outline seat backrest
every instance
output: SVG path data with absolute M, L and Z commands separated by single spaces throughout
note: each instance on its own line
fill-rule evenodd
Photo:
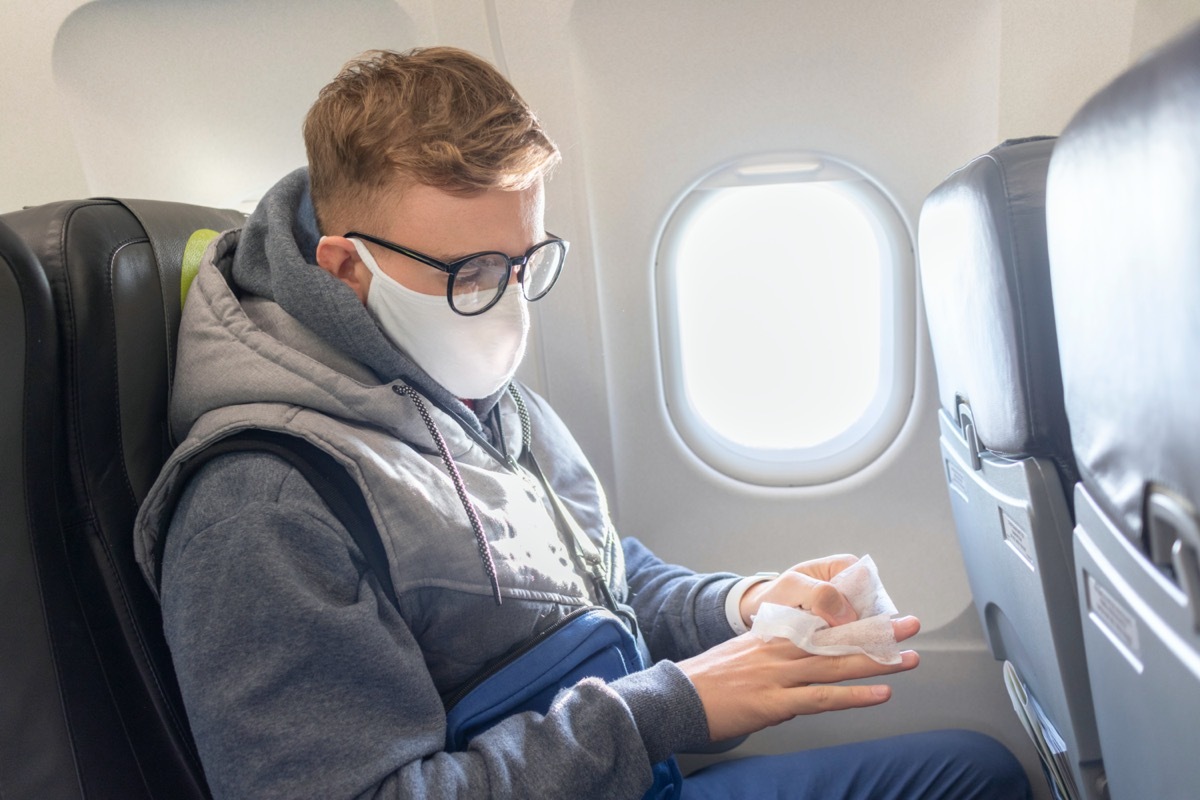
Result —
M 1198 26 L 1139 62 L 1094 96 L 1070 121 L 1051 160 L 1047 201 L 1050 259 L 1066 405 L 1081 479 L 1075 493 L 1075 556 L 1088 663 L 1101 739 L 1113 798 L 1194 797 L 1200 784 L 1200 762 L 1194 750 L 1200 713 L 1200 481 L 1200 147 L 1200 30 Z
M 51 464 L 24 465 L 23 489 L 35 503 L 53 502 L 56 512 L 51 523 L 42 516 L 38 527 L 53 525 L 60 550 L 37 564 L 48 627 L 63 634 L 50 647 L 56 680 L 75 763 L 54 765 L 71 773 L 84 797 L 203 798 L 208 793 L 183 712 L 162 632 L 159 609 L 134 560 L 131 531 L 138 507 L 171 449 L 166 416 L 175 341 L 181 306 L 181 273 L 185 248 L 199 229 L 223 230 L 244 223 L 241 213 L 171 203 L 88 200 L 40 206 L 0 216 L 27 245 L 53 300 L 53 319 L 39 322 L 52 349 L 38 353 L 40 380 L 52 381 L 52 398 L 40 411 L 27 407 L 23 429 L 53 443 Z M 68 599 L 50 595 L 69 580 L 75 617 Z
M 1067 480 L 1074 480 L 1075 471 L 1062 395 L 1049 274 L 1045 221 L 1045 183 L 1054 137 L 1007 141 L 963 166 L 933 190 L 923 205 L 918 229 L 922 285 L 937 372 L 940 406 L 957 422 L 962 405 L 966 405 L 981 447 L 998 455 L 1018 457 L 1039 456 L 1053 460 Z
M 1009 689 L 1052 779 L 1068 797 L 1103 798 L 1102 766 L 1087 678 L 1071 551 L 1072 518 L 1068 492 L 1076 477 L 1060 380 L 1049 276 L 1044 205 L 1046 175 L 1055 140 L 1042 137 L 1005 143 L 961 167 L 936 188 L 925 201 L 920 218 L 919 247 L 923 293 L 939 384 L 941 445 L 955 523 L 973 595 L 993 655 L 1004 662 Z M 1061 739 L 1066 752 L 1039 741 Z
M 45 366 L 54 363 L 56 348 L 55 321 L 49 286 L 33 253 L 8 227 L 0 223 L 0 373 L 6 377 L 0 388 L 0 541 L 0 675 L 0 796 L 25 799 L 39 797 L 79 798 L 80 793 L 73 766 L 75 759 L 55 663 L 56 648 L 79 618 L 67 573 L 46 568 L 63 560 L 55 550 L 58 543 L 53 491 L 31 491 L 34 486 L 52 487 L 53 450 L 52 429 L 55 383 Z

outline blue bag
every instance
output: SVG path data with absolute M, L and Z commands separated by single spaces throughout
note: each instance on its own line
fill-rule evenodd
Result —
M 576 611 L 560 620 L 458 692 L 448 703 L 446 746 L 447 751 L 462 751 L 471 739 L 508 716 L 525 711 L 546 712 L 558 691 L 588 677 L 612 680 L 642 669 L 643 665 L 634 637 L 616 615 L 601 607 L 588 607 Z M 653 765 L 654 781 L 642 800 L 678 800 L 682 791 L 682 776 L 674 757 Z

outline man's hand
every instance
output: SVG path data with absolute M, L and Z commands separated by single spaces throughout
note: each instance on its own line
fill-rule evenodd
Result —
M 767 602 L 807 610 L 819 616 L 833 626 L 855 621 L 858 616 L 843 596 L 829 581 L 840 572 L 858 561 L 858 556 L 842 554 L 804 562 L 796 565 L 776 578 L 750 586 L 742 597 L 739 609 L 743 622 L 748 629 L 762 602 Z
M 903 651 L 901 664 L 881 665 L 865 655 L 841 656 L 812 656 L 785 639 L 778 638 L 766 641 L 751 633 L 745 633 L 678 664 L 694 685 L 706 712 L 711 740 L 719 741 L 748 734 L 801 715 L 881 704 L 890 698 L 892 689 L 888 685 L 838 686 L 841 681 L 879 676 L 910 670 L 918 665 L 919 657 L 915 651 Z M 909 616 L 894 620 L 893 627 L 898 642 L 917 634 L 920 625 L 916 618 Z

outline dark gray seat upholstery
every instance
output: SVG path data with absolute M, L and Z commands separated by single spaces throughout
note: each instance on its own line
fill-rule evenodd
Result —
M 1051 778 L 1069 797 L 1104 798 L 1102 764 L 1089 688 L 1073 574 L 1069 492 L 1076 476 L 1059 372 L 1046 243 L 1045 181 L 1054 139 L 1044 137 L 1004 143 L 955 171 L 926 198 L 920 218 L 919 248 L 924 298 L 938 378 L 942 453 L 957 532 L 976 606 L 994 657 L 1005 662 L 1006 679 L 1041 755 Z
M 1050 258 L 1066 404 L 1081 480 L 1075 491 L 1075 555 L 1087 658 L 1102 746 L 1113 798 L 1184 798 L 1200 794 L 1200 760 L 1195 752 L 1200 715 L 1200 384 L 1200 28 L 1195 28 L 1129 69 L 1089 101 L 1065 129 L 1051 162 L 1047 200 Z
M 47 205 L 0 216 L 0 321 L 6 381 L 0 390 L 4 442 L 0 456 L 3 526 L 0 596 L 5 605 L 0 669 L 4 739 L 0 746 L 0 793 L 6 798 L 204 798 L 208 793 L 183 712 L 161 629 L 158 608 L 134 561 L 131 536 L 135 512 L 171 448 L 165 418 L 180 308 L 180 273 L 185 245 L 196 229 L 223 229 L 243 224 L 240 213 L 171 203 L 88 200 Z
M 75 683 L 76 673 L 58 674 L 56 653 L 76 659 L 89 655 L 71 631 L 81 628 L 82 618 L 71 590 L 69 573 L 52 565 L 64 563 L 55 513 L 52 473 L 54 460 L 53 415 L 56 388 L 52 368 L 57 348 L 54 312 L 48 282 L 33 252 L 6 226 L 0 223 L 0 375 L 0 484 L 0 622 L 0 746 L 0 796 L 24 798 L 44 797 L 71 798 L 80 796 L 74 768 L 62 768 L 75 762 L 69 709 L 62 696 L 87 691 L 89 687 Z M 98 713 L 106 711 L 102 681 L 96 685 Z

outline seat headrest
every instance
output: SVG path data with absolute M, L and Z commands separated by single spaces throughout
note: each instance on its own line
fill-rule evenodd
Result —
M 921 211 L 918 238 L 923 291 L 942 407 L 957 420 L 959 400 L 967 401 L 982 447 L 1005 456 L 1050 456 L 1070 469 L 1070 445 L 1063 405 L 1047 259 L 1044 207 L 1046 174 L 1055 139 L 1040 137 L 1006 142 L 955 171 L 928 196 Z
M 1136 64 L 1091 99 L 1073 118 L 1058 143 L 1050 166 L 1047 202 L 1050 261 L 1067 411 L 1081 474 L 1129 537 L 1139 538 L 1146 487 L 1157 482 L 1184 494 L 1194 504 L 1200 503 L 1200 92 L 1200 27 L 1196 27 Z

